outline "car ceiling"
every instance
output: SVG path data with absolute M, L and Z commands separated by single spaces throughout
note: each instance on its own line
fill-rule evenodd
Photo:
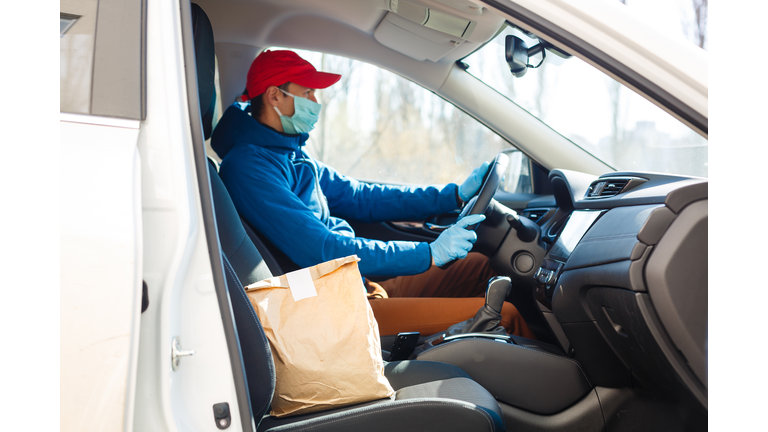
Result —
M 466 13 L 456 8 L 479 7 L 469 0 L 399 0 L 399 2 L 413 4 L 476 22 L 474 29 L 462 39 L 443 34 L 446 40 L 457 40 L 461 43 L 446 53 L 429 52 L 433 45 L 426 42 L 421 53 L 438 60 L 418 59 L 403 53 L 424 40 L 411 31 L 425 31 L 428 37 L 442 37 L 440 33 L 400 18 L 398 24 L 409 29 L 390 26 L 388 35 L 375 34 L 389 13 L 390 0 L 196 0 L 207 13 L 212 23 L 218 50 L 219 45 L 238 45 L 259 48 L 280 46 L 326 52 L 372 63 L 407 77 L 432 90 L 438 90 L 448 75 L 454 62 L 464 57 L 492 38 L 505 20 L 484 8 L 481 15 Z M 390 47 L 381 43 L 382 38 Z M 453 7 L 440 2 L 451 3 Z

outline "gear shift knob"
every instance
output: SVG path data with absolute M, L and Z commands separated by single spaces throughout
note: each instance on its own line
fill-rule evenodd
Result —
M 496 312 L 500 314 L 503 304 L 510 292 L 511 288 L 511 278 L 503 276 L 498 276 L 489 280 L 485 298 L 485 304 Z
M 504 302 L 511 291 L 511 278 L 502 276 L 491 278 L 488 282 L 485 298 L 485 303 L 478 311 L 474 317 L 451 326 L 441 335 L 436 336 L 432 339 L 425 342 L 425 345 L 433 346 L 443 342 L 448 337 L 454 338 L 460 335 L 467 335 L 473 338 L 472 334 L 482 333 L 489 334 L 502 335 L 506 336 L 506 329 L 500 325 L 502 318 L 501 312 Z
M 489 280 L 485 300 L 485 305 L 479 309 L 475 317 L 465 322 L 457 324 L 455 329 L 449 328 L 449 333 L 454 334 L 459 334 L 485 332 L 504 332 L 503 328 L 499 327 L 502 318 L 501 313 L 504 302 L 511 290 L 511 278 L 502 276 L 500 277 L 495 277 Z

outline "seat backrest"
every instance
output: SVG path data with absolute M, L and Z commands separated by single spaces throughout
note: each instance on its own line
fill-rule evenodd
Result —
M 227 257 L 238 279 L 246 285 L 274 276 L 261 253 L 248 236 L 226 188 L 216 171 L 209 165 L 209 175 L 214 203 L 214 209 L 222 254 Z
M 245 369 L 249 396 L 252 412 L 257 425 L 262 417 L 270 408 L 276 382 L 276 376 L 270 347 L 259 320 L 243 288 L 245 280 L 245 285 L 273 276 L 245 232 L 230 197 L 216 171 L 209 169 L 214 206 L 227 285 L 241 352 Z M 245 279 L 240 280 L 241 273 Z
M 266 263 L 270 271 L 274 275 L 282 275 L 300 268 L 294 264 L 295 267 L 287 266 L 283 263 L 281 263 L 280 258 L 272 252 L 279 252 L 283 255 L 280 251 L 275 249 L 266 239 L 261 238 L 245 219 L 241 215 L 241 222 L 249 238 L 254 244 Z
M 260 253 L 247 235 L 229 195 L 216 170 L 209 163 L 208 170 L 214 204 L 214 210 L 225 275 L 246 376 L 249 399 L 254 420 L 258 424 L 265 413 L 269 410 L 275 387 L 275 372 L 270 347 L 257 316 L 245 293 L 243 286 L 272 276 Z M 198 84 L 202 120 L 206 138 L 210 135 L 213 104 L 206 102 L 215 97 L 214 84 L 215 58 L 213 33 L 212 26 L 205 12 L 196 4 L 191 4 Z
M 284 253 L 265 238 L 259 235 L 255 229 L 241 216 L 241 220 L 247 234 L 251 240 L 256 246 L 264 258 L 272 273 L 276 275 L 280 275 L 297 270 L 302 268 L 296 264 Z
M 204 11 L 198 5 L 193 3 L 191 9 L 197 78 L 198 82 L 198 91 L 204 135 L 206 140 L 210 137 L 212 130 L 212 120 L 216 98 L 215 85 L 215 51 L 212 27 L 210 21 Z

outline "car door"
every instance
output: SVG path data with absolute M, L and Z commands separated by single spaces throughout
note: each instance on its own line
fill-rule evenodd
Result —
M 137 146 L 141 127 L 143 94 L 141 90 L 141 48 L 142 26 L 140 1 L 118 3 L 87 0 L 62 0 L 60 33 L 61 89 L 60 107 L 61 189 L 61 353 L 61 429 L 83 431 L 132 430 L 142 296 L 143 248 L 141 161 Z M 123 23 L 121 27 L 108 25 L 117 20 Z M 120 46 L 120 56 L 114 55 L 116 46 Z
M 61 99 L 60 134 L 62 152 L 61 287 L 61 424 L 62 430 L 191 430 L 253 430 L 239 354 L 229 304 L 224 283 L 214 278 L 221 275 L 221 260 L 213 222 L 202 139 L 197 160 L 195 151 L 200 125 L 195 68 L 195 54 L 189 3 L 93 0 L 61 0 Z M 218 262 L 218 272 L 215 277 L 211 264 Z

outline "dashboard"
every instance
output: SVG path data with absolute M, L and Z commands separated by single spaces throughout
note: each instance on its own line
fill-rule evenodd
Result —
M 605 211 L 577 210 L 563 216 L 561 228 L 552 230 L 556 239 L 554 243 L 549 249 L 543 261 L 534 276 L 536 286 L 535 291 L 535 299 L 547 307 L 551 307 L 551 302 L 556 283 L 571 254 L 588 230 Z
M 532 282 L 533 297 L 540 316 L 565 352 L 581 363 L 595 386 L 630 387 L 637 384 L 688 400 L 707 408 L 707 256 L 708 183 L 706 179 L 659 174 L 624 172 L 607 174 L 598 178 L 564 170 L 553 170 L 548 176 L 554 195 L 532 200 L 521 214 L 531 218 L 539 228 L 540 235 L 535 242 L 523 243 L 509 233 L 490 260 L 504 266 L 521 280 Z M 530 256 L 532 267 L 516 265 L 522 255 Z

